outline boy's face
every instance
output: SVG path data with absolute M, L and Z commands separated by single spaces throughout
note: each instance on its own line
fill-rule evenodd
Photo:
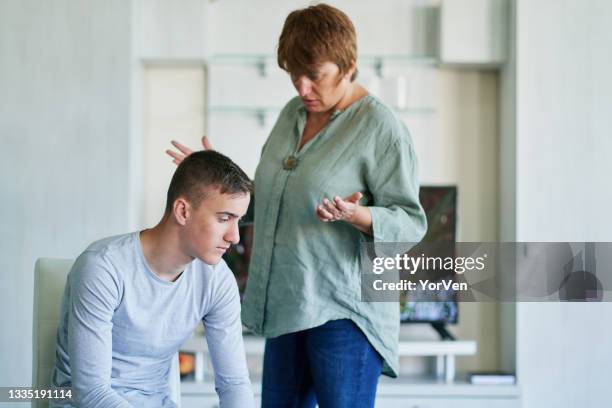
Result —
M 238 220 L 247 212 L 250 199 L 250 193 L 234 195 L 221 194 L 217 188 L 210 188 L 206 193 L 206 197 L 195 210 L 192 206 L 189 210 L 182 236 L 184 247 L 190 256 L 197 258 L 210 265 L 214 265 L 220 262 L 222 256 L 231 245 L 239 242 Z

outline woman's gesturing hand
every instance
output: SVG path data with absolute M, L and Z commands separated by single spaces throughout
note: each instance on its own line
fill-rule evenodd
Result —
M 173 163 L 178 165 L 189 155 L 194 152 L 193 150 L 185 146 L 174 140 L 172 140 L 171 143 L 179 152 L 176 152 L 170 149 L 166 150 L 166 154 L 173 158 Z M 207 137 L 208 136 L 202 136 L 202 142 L 203 150 L 212 150 L 212 147 Z
M 337 196 L 334 197 L 332 201 L 325 198 L 322 203 L 317 206 L 317 216 L 320 220 L 325 222 L 343 220 L 350 222 L 353 218 L 359 206 L 358 202 L 362 196 L 361 192 L 356 192 L 343 199 Z
M 336 195 L 331 201 L 326 198 L 317 206 L 316 213 L 318 219 L 324 222 L 331 222 L 341 220 L 345 221 L 351 224 L 356 228 L 361 231 L 368 234 L 372 234 L 372 219 L 370 211 L 367 207 L 357 204 L 362 197 L 361 192 L 356 192 L 343 199 Z

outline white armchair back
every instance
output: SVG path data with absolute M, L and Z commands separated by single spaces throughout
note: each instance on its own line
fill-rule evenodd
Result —
M 33 323 L 33 349 L 32 386 L 38 388 L 46 388 L 50 387 L 51 372 L 55 364 L 57 327 L 59 323 L 62 298 L 67 276 L 75 260 L 67 259 L 41 258 L 35 264 Z M 172 400 L 180 407 L 180 376 L 177 356 L 173 361 L 169 380 Z M 44 401 L 33 401 L 32 408 L 45 408 L 49 405 Z

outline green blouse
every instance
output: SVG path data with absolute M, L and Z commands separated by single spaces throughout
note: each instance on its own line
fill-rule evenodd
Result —
M 247 285 L 242 307 L 242 322 L 257 334 L 271 337 L 316 327 L 335 319 L 351 319 L 363 332 L 385 361 L 383 373 L 395 377 L 398 367 L 399 305 L 395 303 L 362 302 L 360 282 L 360 243 L 365 241 L 384 242 L 419 242 L 426 230 L 426 218 L 418 199 L 417 162 L 409 132 L 402 122 L 377 98 L 367 95 L 344 110 L 335 112 L 320 133 L 298 150 L 299 142 L 306 123 L 306 110 L 297 96 L 285 106 L 264 146 L 255 177 L 255 219 L 253 248 Z M 346 222 L 321 222 L 316 215 L 316 207 L 324 198 L 345 197 L 357 191 L 363 192 L 362 205 L 368 206 L 372 216 L 373 236 L 364 234 Z M 291 155 L 297 160 L 287 160 Z

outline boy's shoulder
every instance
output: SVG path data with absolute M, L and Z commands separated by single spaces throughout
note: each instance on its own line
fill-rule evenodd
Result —
M 121 253 L 126 251 L 133 251 L 134 242 L 137 232 L 130 233 L 106 237 L 93 242 L 85 250 L 82 254 L 88 254 L 92 256 L 99 255 L 105 255 L 111 253 Z
M 134 244 L 134 240 L 137 239 L 137 232 L 112 236 L 100 239 L 90 244 L 76 259 L 71 272 L 74 274 L 85 274 L 98 273 L 99 270 L 103 270 L 114 278 L 118 278 L 123 267 L 134 263 L 138 256 L 137 248 Z

